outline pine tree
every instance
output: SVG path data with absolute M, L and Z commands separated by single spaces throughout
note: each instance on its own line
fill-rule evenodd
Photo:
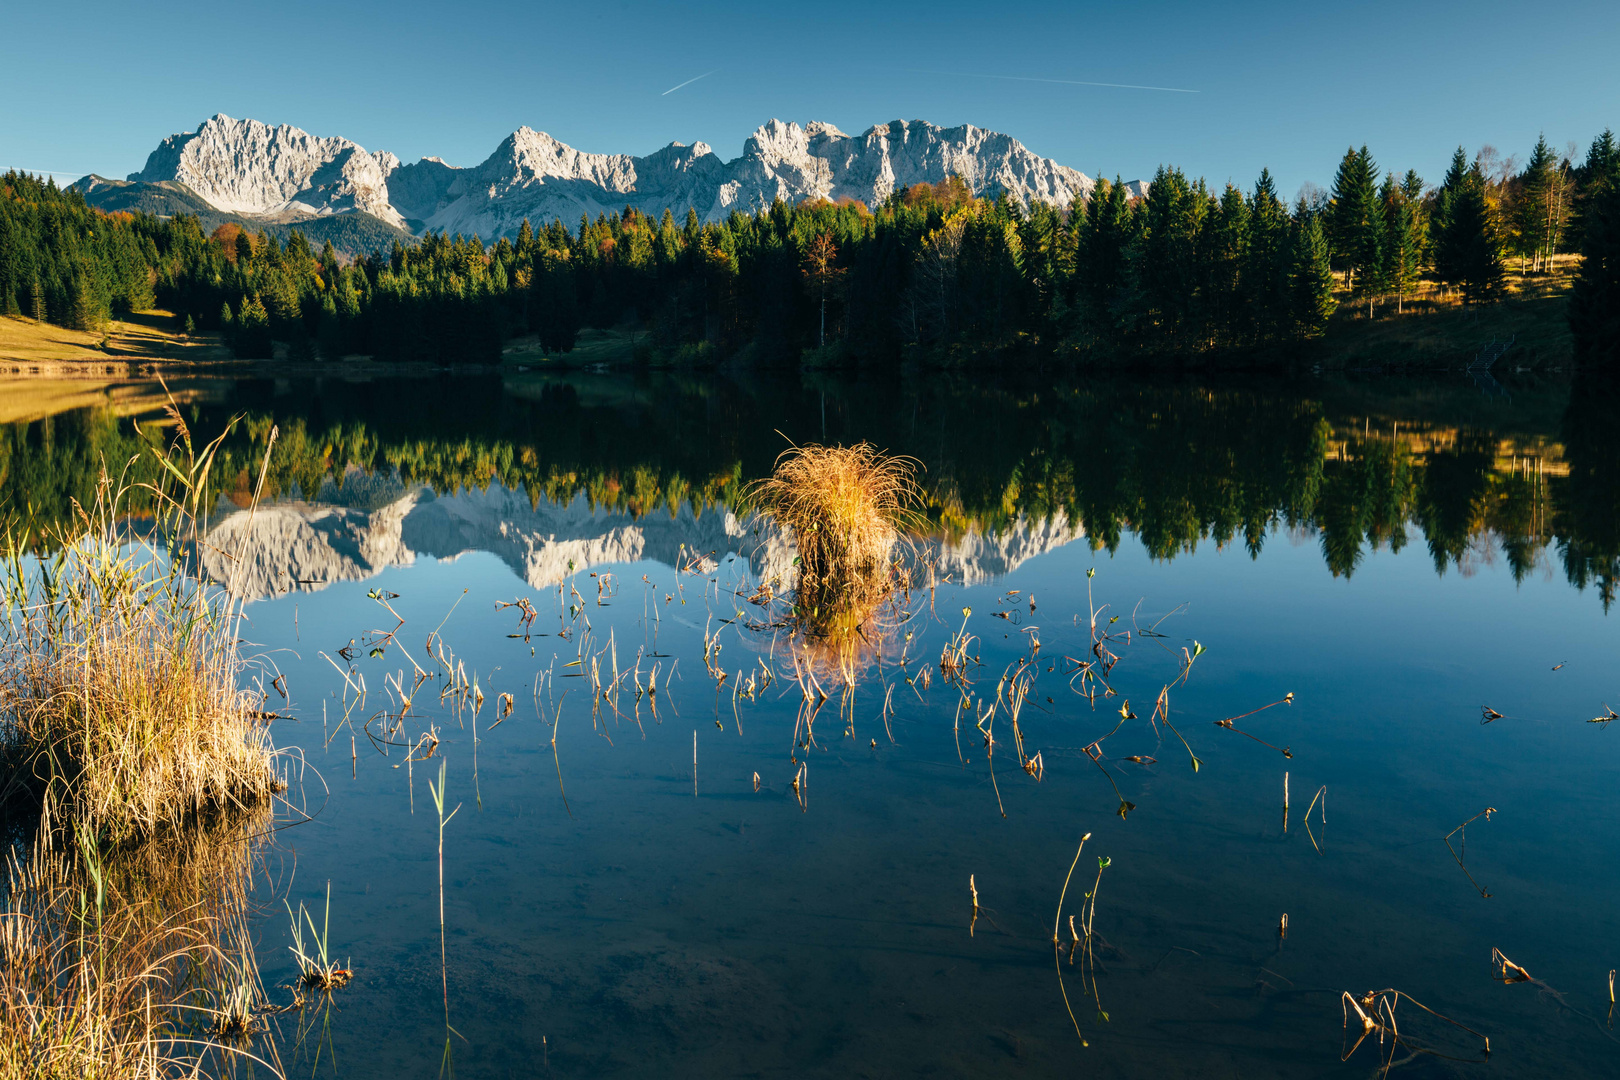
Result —
M 1251 237 L 1251 208 L 1240 190 L 1227 183 L 1211 223 L 1208 257 L 1210 303 L 1214 329 L 1226 342 L 1235 342 L 1247 335 L 1240 297 L 1243 268 L 1246 264 Z
M 81 268 L 71 279 L 69 296 L 70 322 L 73 328 L 92 332 L 101 330 L 107 318 L 91 279 Z
M 1528 260 L 1532 271 L 1540 271 L 1552 255 L 1553 213 L 1553 198 L 1557 164 L 1556 155 L 1542 134 L 1538 141 L 1524 170 L 1517 179 L 1517 194 L 1514 207 L 1514 235 L 1516 252 L 1522 260 Z
M 1575 248 L 1584 251 L 1584 231 L 1589 206 L 1599 199 L 1606 187 L 1616 182 L 1616 176 L 1620 171 L 1620 146 L 1611 130 L 1606 129 L 1590 145 L 1585 162 L 1576 172 L 1577 189 L 1568 239 Z
M 1377 197 L 1376 166 L 1367 147 L 1363 146 L 1360 150 L 1350 149 L 1341 162 L 1335 181 L 1326 223 L 1326 231 L 1334 263 L 1346 272 L 1346 286 L 1353 294 L 1358 288 L 1369 296 L 1369 313 L 1372 292 L 1376 289 L 1377 281 L 1357 280 L 1369 276 L 1375 279 L 1382 260 L 1382 220 Z
M 533 317 L 540 345 L 546 352 L 564 353 L 572 351 L 580 325 L 578 298 L 570 261 L 555 251 L 548 251 L 536 264 L 533 279 L 534 300 Z
M 1334 283 L 1329 246 L 1319 216 L 1311 215 L 1296 227 L 1293 271 L 1291 281 L 1295 334 L 1301 338 L 1314 338 L 1322 334 L 1337 305 L 1333 292 Z
M 1115 320 L 1115 303 L 1123 285 L 1126 271 L 1125 251 L 1131 213 L 1123 183 L 1117 179 L 1113 184 L 1102 178 L 1086 204 L 1076 252 L 1076 281 L 1078 298 L 1088 325 L 1099 330 L 1111 329 Z
M 36 323 L 44 323 L 46 316 L 45 292 L 37 276 L 32 281 L 30 288 L 29 310 L 32 318 Z
M 1503 288 L 1505 281 L 1501 234 L 1495 211 L 1489 202 L 1485 178 L 1477 160 L 1466 174 L 1451 202 L 1444 241 L 1447 258 L 1447 271 L 1442 274 L 1443 279 L 1460 286 L 1466 303 L 1475 303 L 1494 298 Z
M 1418 205 L 1406 194 L 1410 185 L 1404 184 L 1397 186 L 1391 173 L 1387 178 L 1380 194 L 1384 209 L 1386 242 L 1383 275 L 1385 287 L 1397 291 L 1397 314 L 1403 313 L 1404 295 L 1415 286 L 1421 275 L 1421 241 L 1418 225 Z
M 259 359 L 273 358 L 273 344 L 271 338 L 269 312 L 256 296 L 243 302 L 240 312 L 235 321 L 232 345 L 235 355 L 242 358 Z
M 1505 276 L 1502 254 L 1502 235 L 1496 212 L 1488 197 L 1487 185 L 1480 162 L 1469 163 L 1460 146 L 1454 155 L 1443 186 L 1437 196 L 1431 231 L 1433 239 L 1433 263 L 1437 275 L 1443 282 L 1461 287 L 1466 301 L 1475 302 L 1494 295 L 1502 288 Z
M 1290 291 L 1291 274 L 1288 212 L 1278 197 L 1269 169 L 1262 169 L 1251 200 L 1250 243 L 1243 274 L 1243 294 L 1254 332 L 1260 340 L 1270 340 L 1284 334 L 1292 321 Z

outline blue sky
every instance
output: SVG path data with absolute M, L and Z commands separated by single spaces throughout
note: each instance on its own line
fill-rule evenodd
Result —
M 586 151 L 646 153 L 672 140 L 707 142 L 728 159 L 766 119 L 830 121 L 852 134 L 893 118 L 972 124 L 1013 134 L 1033 150 L 1092 175 L 1147 176 L 1164 161 L 1220 183 L 1250 184 L 1265 164 L 1287 194 L 1308 180 L 1326 185 L 1346 145 L 1366 142 L 1383 169 L 1415 168 L 1432 184 L 1458 143 L 1524 155 L 1542 130 L 1558 148 L 1620 123 L 1620 15 L 1610 3 L 1138 3 L 710 4 L 679 6 L 620 0 L 562 5 L 487 1 L 468 3 L 116 3 L 12 4 L 0 23 L 0 166 L 119 176 L 140 168 L 159 139 L 221 112 L 353 139 L 369 149 L 475 165 L 523 123 Z M 1189 93 L 1074 85 L 1063 79 L 1197 90 Z M 715 73 L 668 94 L 663 91 L 711 70 Z

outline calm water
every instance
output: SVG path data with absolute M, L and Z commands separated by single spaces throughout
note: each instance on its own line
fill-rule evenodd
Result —
M 1341 992 L 1393 988 L 1490 1037 L 1492 1075 L 1613 1076 L 1619 1061 L 1607 976 L 1620 962 L 1620 824 L 1613 810 L 1620 732 L 1587 721 L 1620 699 L 1612 593 L 1620 493 L 1601 400 L 1554 385 L 1509 386 L 1505 395 L 1463 383 L 1109 384 L 1039 387 L 519 375 L 497 378 L 191 382 L 174 386 L 188 424 L 209 433 L 240 411 L 203 566 L 247 590 L 254 651 L 287 677 L 274 737 L 308 762 L 297 789 L 314 819 L 280 831 L 265 855 L 259 959 L 271 989 L 292 979 L 283 896 L 317 905 L 331 886 L 331 946 L 356 972 L 329 1015 L 280 1018 L 288 1075 L 427 1076 L 444 1066 L 447 997 L 452 1065 L 461 1076 L 860 1075 L 1368 1076 L 1378 1072 L 1376 1039 L 1343 1064 Z M 803 746 L 802 697 L 780 636 L 743 629 L 762 613 L 743 599 L 787 558 L 729 512 L 742 485 L 767 471 L 785 441 L 872 439 L 924 463 L 932 527 L 918 547 L 947 580 L 912 596 L 909 621 L 863 669 L 851 707 L 827 701 Z M 4 504 L 59 515 L 106 460 L 140 449 L 131 417 L 157 418 L 155 387 L 124 384 L 49 418 L 12 382 L 0 467 Z M 1021 659 L 1037 674 L 1021 719 L 1025 751 L 1045 763 L 1040 779 L 1021 770 L 1006 715 L 996 717 L 992 758 L 962 696 L 983 711 Z M 453 708 L 429 681 L 397 719 L 433 632 L 485 697 L 481 710 Z M 659 694 L 592 705 L 587 666 L 660 667 Z M 1112 697 L 1087 701 L 1070 658 L 1091 659 L 1090 604 L 1113 634 Z M 1403 1003 L 1396 1015 L 1411 1042 L 1477 1062 L 1479 1041 Z M 1091 969 L 1069 961 L 1068 916 L 1087 908 L 1102 856 Z M 443 833 L 445 971 L 440 966 L 437 818 L 428 785 L 443 766 L 452 818 Z M 967 687 L 948 686 L 937 661 L 970 607 Z M 241 511 L 270 424 L 279 426 L 265 508 Z M 1476 1075 L 1481 1067 L 1422 1056 L 1397 1068 L 1408 1076 Z M 1205 650 L 1169 697 L 1169 725 L 1148 716 L 1196 640 Z M 1052 919 L 1081 835 L 1090 832 L 1062 908 L 1063 952 L 1054 964 Z M 1530 971 L 1534 984 L 1493 981 L 1493 947 Z M 704 667 L 704 629 L 719 633 L 722 685 Z M 777 681 L 749 699 L 732 690 L 765 665 Z M 1465 869 L 1442 838 L 1489 807 L 1466 831 Z M 524 597 L 538 613 L 526 638 L 513 602 Z

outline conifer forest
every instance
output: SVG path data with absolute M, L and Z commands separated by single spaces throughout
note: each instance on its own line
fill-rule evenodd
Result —
M 206 234 L 196 217 L 97 212 L 75 193 L 15 170 L 0 178 L 0 312 L 92 331 L 114 316 L 160 304 L 196 330 L 221 331 L 240 358 L 268 358 L 277 342 L 305 361 L 366 354 L 384 361 L 497 362 L 508 338 L 533 333 L 546 353 L 569 352 L 582 328 L 636 327 L 638 357 L 782 366 L 801 361 L 876 370 L 908 360 L 947 365 L 974 356 L 1033 356 L 1061 364 L 1246 351 L 1261 357 L 1321 334 L 1339 303 L 1400 311 L 1419 282 L 1436 282 L 1472 305 L 1499 297 L 1509 273 L 1542 273 L 1562 254 L 1584 256 L 1569 310 L 1579 356 L 1611 365 L 1620 335 L 1620 147 L 1606 130 L 1577 161 L 1540 140 L 1523 162 L 1459 148 L 1438 183 L 1382 169 L 1367 147 L 1347 149 L 1328 192 L 1308 185 L 1290 200 L 1264 171 L 1248 191 L 1160 167 L 1139 199 L 1123 182 L 1100 180 L 1088 199 L 1067 209 L 974 195 L 960 178 L 903 188 L 878 206 L 813 200 L 704 224 L 691 209 L 670 207 L 657 219 L 632 209 L 579 220 L 526 223 L 512 240 L 436 234 L 354 258 L 326 244 L 317 252 L 295 228 L 286 241 L 227 222 Z

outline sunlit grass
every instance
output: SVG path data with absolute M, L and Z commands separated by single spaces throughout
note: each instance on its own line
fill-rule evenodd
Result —
M 923 496 L 916 480 L 917 463 L 913 459 L 889 455 L 864 442 L 849 447 L 810 445 L 790 448 L 779 457 L 773 475 L 755 483 L 748 492 L 750 503 L 793 537 L 797 550 L 799 609 L 822 603 L 872 601 L 892 589 L 890 555 L 900 535 L 915 524 Z
M 189 573 L 181 541 L 189 528 L 193 544 L 214 445 L 194 456 L 181 423 L 186 469 L 164 456 L 165 475 L 179 482 L 146 488 L 161 510 L 150 536 L 132 536 L 122 508 L 132 492 L 103 473 L 92 508 L 78 508 L 75 532 L 59 534 L 54 557 L 33 559 L 23 527 L 6 529 L 4 601 L 7 615 L 0 629 L 0 757 L 6 797 L 32 795 L 48 831 L 86 831 L 102 846 L 145 838 L 205 810 L 254 804 L 282 787 L 266 730 L 253 713 L 260 701 L 240 683 L 244 668 L 230 596 Z
M 226 1075 L 251 1061 L 275 1077 L 279 1070 L 256 1056 L 246 1040 L 262 1027 L 255 1015 L 265 1006 L 248 934 L 248 895 L 254 839 L 266 823 L 264 811 L 191 824 L 162 842 L 128 846 L 103 855 L 86 838 L 77 851 L 54 850 L 43 832 L 23 856 L 14 848 L 5 865 L 5 903 L 0 908 L 0 1078 L 7 1080 L 155 1080 L 169 1077 Z

